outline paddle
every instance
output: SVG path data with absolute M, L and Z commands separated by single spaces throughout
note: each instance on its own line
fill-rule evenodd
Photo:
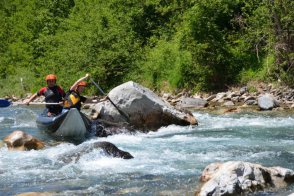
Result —
M 118 111 L 125 119 L 129 124 L 130 120 L 127 114 L 124 112 L 115 104 L 113 102 L 107 95 L 100 87 L 91 77 L 90 79 L 92 82 L 99 90 L 103 95 L 105 95 L 110 102 Z
M 4 99 L 0 99 L 0 108 L 3 107 L 9 107 L 11 105 L 27 105 L 27 104 L 20 102 L 11 102 L 7 100 Z M 32 102 L 28 105 L 60 105 L 60 103 L 46 103 L 36 102 Z

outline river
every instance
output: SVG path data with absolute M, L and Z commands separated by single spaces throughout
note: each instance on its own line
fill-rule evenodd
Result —
M 280 166 L 294 170 L 294 114 L 266 112 L 262 113 L 240 113 L 219 115 L 200 111 L 192 112 L 198 120 L 200 126 L 190 126 L 184 127 L 172 125 L 167 127 L 163 127 L 156 132 L 129 134 L 122 134 L 101 138 L 94 137 L 85 141 L 91 143 L 99 141 L 107 141 L 113 143 L 120 149 L 130 153 L 136 158 L 129 160 L 107 157 L 98 149 L 82 156 L 78 161 L 65 164 L 57 160 L 57 156 L 77 148 L 74 144 L 64 142 L 53 146 L 49 145 L 43 150 L 22 152 L 14 151 L 8 151 L 6 147 L 0 148 L 0 195 L 7 196 L 25 192 L 52 192 L 58 195 L 193 195 L 199 182 L 199 177 L 204 168 L 210 163 L 237 160 L 261 164 L 268 167 L 273 166 Z M 35 121 L 38 114 L 43 109 L 31 106 L 25 107 L 14 107 L 0 108 L 0 134 L 1 140 L 14 130 L 22 130 L 49 144 L 56 143 L 51 137 L 37 128 Z M 277 192 L 258 193 L 253 195 L 288 195 L 294 192 L 294 184 Z

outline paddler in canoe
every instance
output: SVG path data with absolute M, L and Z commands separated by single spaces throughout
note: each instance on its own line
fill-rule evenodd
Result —
M 88 84 L 84 81 L 87 80 L 89 78 L 89 74 L 85 74 L 87 75 L 79 79 L 74 83 L 66 94 L 64 104 L 63 104 L 65 109 L 76 108 L 80 111 L 83 102 L 84 103 L 87 99 L 87 98 L 81 95 L 87 85 Z
M 63 108 L 62 105 L 63 98 L 65 97 L 65 93 L 61 86 L 60 86 L 56 84 L 57 80 L 57 76 L 53 74 L 48 74 L 45 79 L 47 84 L 47 86 L 42 88 L 36 93 L 32 95 L 29 99 L 24 102 L 25 104 L 29 105 L 30 102 L 34 100 L 38 97 L 40 96 L 44 96 L 45 98 L 45 102 L 48 103 L 56 103 L 56 105 L 46 105 L 46 109 L 44 114 L 48 116 L 55 116 L 61 113 Z M 60 102 L 60 106 L 59 104 Z
M 89 76 L 89 74 L 85 74 L 87 75 L 79 79 L 74 83 L 66 94 L 64 98 L 63 104 L 64 108 L 60 114 L 56 116 L 52 117 L 45 116 L 39 115 L 36 121 L 38 126 L 41 130 L 45 130 L 50 133 L 56 136 L 69 137 L 73 137 L 79 139 L 84 139 L 86 135 L 91 132 L 92 121 L 86 117 L 87 116 L 80 112 L 81 106 L 86 100 L 86 97 L 81 95 L 87 85 L 85 81 Z

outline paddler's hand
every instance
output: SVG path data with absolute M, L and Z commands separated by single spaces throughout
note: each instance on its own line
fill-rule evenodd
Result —
M 59 101 L 59 105 L 63 106 L 64 104 L 65 103 L 61 101 L 60 103 Z
M 24 103 L 25 105 L 29 105 L 30 101 L 29 100 L 25 100 Z
M 91 76 L 90 75 L 88 72 L 84 78 L 87 79 Z

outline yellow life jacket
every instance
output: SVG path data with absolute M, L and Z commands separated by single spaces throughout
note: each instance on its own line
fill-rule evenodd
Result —
M 74 91 L 68 96 L 67 96 L 66 100 L 64 102 L 64 106 L 65 108 L 69 108 L 75 106 L 80 100 L 80 96 L 76 93 Z

